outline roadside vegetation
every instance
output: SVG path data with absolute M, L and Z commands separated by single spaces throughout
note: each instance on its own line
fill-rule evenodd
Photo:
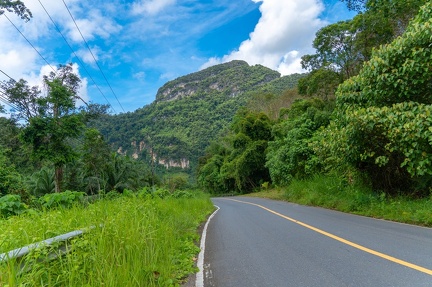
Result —
M 27 209 L 21 214 L 0 220 L 2 231 L 0 235 L 0 253 L 4 252 L 75 230 L 83 229 L 88 231 L 81 237 L 74 238 L 71 243 L 72 252 L 51 261 L 45 260 L 50 252 L 58 253 L 57 246 L 35 250 L 26 257 L 19 265 L 13 260 L 0 264 L 0 286 L 179 286 L 190 273 L 196 272 L 195 259 L 199 251 L 196 243 L 200 240 L 196 230 L 200 224 L 214 208 L 207 195 L 199 192 L 183 191 L 171 193 L 163 188 L 152 192 L 147 188 L 136 192 L 127 191 L 123 195 L 112 193 L 90 205 L 83 204 L 78 200 L 72 200 L 71 207 L 66 207 L 54 200 L 52 204 L 41 209 Z
M 277 200 L 282 200 L 303 205 L 317 206 L 349 213 L 405 223 L 432 227 L 432 218 L 431 214 L 432 204 L 432 197 L 416 198 L 404 195 L 390 196 L 383 192 L 377 192 L 364 185 L 355 185 L 347 183 L 341 176 L 319 175 L 309 179 L 299 180 L 295 179 L 287 187 L 272 188 L 248 194 L 246 196 L 267 198 Z
M 215 194 L 227 194 L 233 191 L 239 194 L 245 194 L 260 190 L 267 190 L 260 194 L 299 203 L 326 207 L 376 217 L 430 226 L 432 219 L 430 212 L 432 208 L 432 61 L 430 50 L 432 35 L 432 3 L 425 1 L 379 1 L 345 1 L 350 8 L 361 12 L 351 20 L 331 24 L 319 30 L 313 43 L 316 54 L 302 56 L 302 66 L 311 72 L 299 80 L 298 89 L 291 92 L 291 100 L 279 104 L 278 117 L 274 117 L 275 113 L 269 113 L 270 105 L 274 111 L 274 99 L 262 100 L 256 105 L 257 98 L 251 99 L 248 108 L 239 111 L 225 134 L 208 148 L 199 165 L 198 182 L 205 189 Z

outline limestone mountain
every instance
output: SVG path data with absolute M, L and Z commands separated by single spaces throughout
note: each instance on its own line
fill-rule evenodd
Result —
M 201 71 L 180 77 L 163 85 L 158 91 L 154 102 L 135 111 L 117 115 L 107 115 L 93 123 L 102 133 L 110 144 L 120 153 L 130 155 L 150 162 L 152 158 L 155 163 L 166 168 L 179 168 L 194 172 L 199 157 L 203 155 L 208 144 L 218 136 L 231 121 L 238 108 L 245 105 L 248 99 L 256 93 L 269 93 L 277 95 L 295 86 L 299 78 L 304 76 L 299 74 L 281 77 L 280 73 L 260 65 L 249 66 L 245 61 L 234 61 L 210 67 Z

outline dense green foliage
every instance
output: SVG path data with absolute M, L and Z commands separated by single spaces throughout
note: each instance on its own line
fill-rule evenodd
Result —
M 432 57 L 430 51 L 432 36 L 432 4 L 428 3 L 418 10 L 423 1 L 395 1 L 391 7 L 386 6 L 387 1 L 366 1 L 363 11 L 352 20 L 335 23 L 319 30 L 314 45 L 317 54 L 304 56 L 301 63 L 312 72 L 299 81 L 299 93 L 309 97 L 292 103 L 290 107 L 279 110 L 279 118 L 272 128 L 272 138 L 269 138 L 266 162 L 273 184 L 283 186 L 290 184 L 294 180 L 306 180 L 321 172 L 341 177 L 349 185 L 363 184 L 390 195 L 428 196 L 431 192 L 432 174 L 432 118 L 431 114 L 432 94 Z M 223 167 L 230 150 L 219 148 L 208 151 L 216 156 L 204 158 L 204 164 L 200 171 L 200 183 L 207 188 L 216 192 L 220 190 L 220 179 L 226 178 Z M 260 103 L 264 110 L 270 110 L 271 97 L 263 96 Z M 408 26 L 407 15 L 415 15 L 419 11 L 417 15 Z M 363 1 L 350 1 L 350 5 L 357 5 Z M 228 170 L 230 174 L 235 174 L 232 170 Z
M 26 211 L 27 207 L 21 200 L 20 196 L 16 194 L 7 194 L 7 195 L 0 197 L 0 218 L 5 217 L 7 217 L 21 214 Z
M 220 140 L 223 144 L 214 143 L 207 149 L 207 153 L 204 157 L 200 159 L 199 176 L 198 180 L 200 184 L 210 191 L 221 193 L 228 192 L 234 190 L 241 192 L 247 192 L 252 190 L 261 184 L 270 180 L 268 169 L 265 166 L 265 158 L 268 142 L 272 138 L 271 133 L 272 121 L 263 113 L 252 112 L 245 109 L 238 112 L 234 118 L 230 131 L 225 137 Z
M 389 28 L 392 36 L 402 34 L 390 43 L 382 46 L 372 52 L 357 75 L 346 80 L 338 89 L 336 95 L 336 108 L 333 120 L 329 127 L 318 132 L 310 145 L 327 171 L 332 170 L 343 171 L 348 178 L 354 175 L 349 170 L 359 171 L 365 175 L 375 189 L 380 189 L 391 194 L 403 193 L 407 194 L 426 195 L 430 193 L 430 187 L 432 170 L 431 101 L 432 103 L 431 86 L 432 73 L 430 47 L 432 36 L 431 31 L 432 5 L 429 3 L 422 7 L 418 15 L 408 26 L 404 34 Z M 407 17 L 400 11 L 416 11 L 421 1 L 410 1 L 405 4 L 396 0 L 393 17 Z M 363 14 L 371 17 L 382 11 L 373 7 Z M 383 9 L 382 3 L 368 1 L 367 7 L 380 4 Z M 400 19 L 400 24 L 402 27 L 405 19 Z M 384 26 L 390 23 L 384 22 Z
M 22 188 L 23 188 L 20 174 L 17 172 L 15 168 L 10 162 L 4 153 L 5 153 L 0 145 L 0 196 L 5 195 L 9 193 L 19 193 Z
M 374 186 L 392 192 L 403 190 L 411 192 L 427 192 L 432 181 L 432 165 L 431 156 L 432 152 L 431 109 L 432 98 L 431 89 L 432 73 L 430 47 L 432 33 L 430 28 L 432 23 L 432 5 L 429 3 L 422 8 L 420 12 L 401 37 L 373 52 L 371 60 L 365 64 L 359 75 L 350 79 L 339 87 L 337 95 L 337 109 L 338 119 L 336 123 L 337 131 L 345 138 L 345 142 L 334 143 L 347 148 L 339 151 L 351 164 L 368 174 Z
M 42 208 L 48 209 L 55 208 L 70 208 L 74 204 L 80 203 L 83 198 L 85 193 L 81 192 L 63 191 L 65 192 L 57 193 L 46 194 L 38 199 L 38 203 L 40 204 Z
M 273 183 L 280 185 L 286 185 L 294 178 L 304 178 L 312 175 L 320 171 L 321 164 L 315 155 L 310 143 L 316 139 L 313 136 L 315 131 L 328 125 L 333 107 L 333 102 L 325 101 L 316 98 L 311 100 L 300 100 L 294 103 L 291 107 L 285 114 L 283 119 L 273 127 L 274 141 L 269 142 L 269 148 L 266 165 L 269 169 Z
M 316 50 L 316 54 L 302 56 L 302 67 L 312 72 L 307 76 L 299 81 L 299 90 L 300 94 L 324 97 L 333 97 L 337 86 L 345 80 L 357 74 L 362 67 L 363 63 L 370 60 L 373 49 L 389 43 L 404 33 L 409 22 L 417 13 L 421 5 L 426 4 L 426 0 L 412 0 L 408 1 L 402 0 L 344 0 L 350 8 L 361 12 L 351 20 L 338 22 L 325 27 L 317 32 L 313 45 Z
M 30 159 L 30 155 L 31 151 L 28 147 L 24 146 L 19 137 L 20 132 L 20 128 L 16 120 L 0 117 L 0 148 L 2 152 L 7 159 L 13 163 L 14 167 L 21 173 L 26 173 L 34 169 L 35 162 Z
M 61 189 L 63 175 L 63 166 L 68 163 L 72 162 L 77 156 L 68 139 L 79 137 L 84 126 L 83 114 L 76 112 L 75 103 L 80 83 L 79 77 L 73 73 L 72 64 L 64 66 L 60 66 L 57 73 L 51 72 L 49 76 L 44 76 L 44 84 L 46 85 L 47 93 L 46 97 L 40 97 L 41 91 L 36 87 L 29 87 L 26 81 L 22 80 L 18 82 L 11 80 L 2 84 L 9 101 L 19 107 L 18 117 L 26 120 L 27 124 L 22 131 L 20 135 L 22 140 L 32 148 L 31 156 L 35 159 L 40 160 L 46 160 L 52 163 L 55 169 L 55 188 L 58 193 Z
M 94 104 L 87 104 L 84 108 L 76 109 L 76 103 L 80 82 L 71 65 L 60 66 L 57 72 L 44 77 L 45 94 L 36 86 L 31 88 L 25 80 L 16 81 L 12 80 L 0 83 L 9 101 L 18 108 L 11 112 L 11 119 L 0 118 L 0 191 L 0 195 L 11 194 L 17 194 L 28 204 L 32 199 L 54 191 L 67 190 L 81 191 L 92 194 L 114 190 L 121 192 L 126 188 L 135 190 L 158 180 L 152 180 L 149 166 L 142 162 L 137 162 L 125 157 L 116 155 L 105 142 L 102 136 L 97 130 L 86 129 L 85 123 L 105 112 L 106 106 Z

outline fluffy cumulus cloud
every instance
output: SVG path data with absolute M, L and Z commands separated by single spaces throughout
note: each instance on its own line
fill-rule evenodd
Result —
M 136 15 L 145 13 L 146 14 L 151 15 L 155 15 L 157 14 L 165 8 L 167 7 L 175 4 L 176 0 L 142 0 L 138 2 L 134 2 L 132 6 L 132 13 Z
M 220 58 L 212 58 L 202 67 L 204 68 L 219 63 L 234 60 L 244 60 L 251 64 L 260 64 L 279 71 L 283 75 L 302 72 L 300 61 L 302 55 L 299 51 L 306 53 L 313 51 L 311 44 L 314 38 L 316 31 L 326 23 L 318 18 L 324 9 L 323 3 L 319 0 L 292 0 L 288 1 L 272 0 L 251 0 L 254 2 L 261 2 L 260 10 L 261 17 L 254 30 L 250 35 L 248 39 L 241 43 L 240 47 L 231 53 Z

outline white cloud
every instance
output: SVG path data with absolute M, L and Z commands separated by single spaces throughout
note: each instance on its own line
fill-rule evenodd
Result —
M 7 50 L 3 51 L 0 47 L 0 69 L 6 73 L 11 77 L 15 79 L 22 77 L 25 72 L 29 70 L 29 63 L 32 68 L 37 68 L 35 63 L 39 56 L 37 54 L 33 49 L 25 47 L 17 47 L 17 49 Z M 1 76 L 0 79 L 4 79 Z
M 293 50 L 286 54 L 281 61 L 278 66 L 277 69 L 282 75 L 288 75 L 296 73 L 303 73 L 304 71 L 301 67 L 301 56 L 299 52 L 295 50 Z
M 138 72 L 132 75 L 134 79 L 140 80 L 141 81 L 145 79 L 145 72 L 141 71 L 142 72 Z
M 132 14 L 136 15 L 144 13 L 147 14 L 151 15 L 155 15 L 167 7 L 176 3 L 176 0 L 142 0 L 139 2 L 134 2 L 132 6 Z
M 122 27 L 107 17 L 104 17 L 99 10 L 91 10 L 89 14 L 85 19 L 76 19 L 77 26 L 79 27 L 79 31 L 73 22 L 68 22 L 69 34 L 73 41 L 78 42 L 83 42 L 80 32 L 80 30 L 86 41 L 93 40 L 97 36 L 106 39 L 112 35 L 118 33 Z
M 255 3 L 261 2 L 260 11 L 262 15 L 258 23 L 248 39 L 241 43 L 240 47 L 231 53 L 220 58 L 212 58 L 202 66 L 207 67 L 214 64 L 234 60 L 244 60 L 251 64 L 261 64 L 267 67 L 278 70 L 283 75 L 289 73 L 301 71 L 300 60 L 301 55 L 299 51 L 303 53 L 312 52 L 312 44 L 316 31 L 326 23 L 318 18 L 324 8 L 323 3 L 319 0 L 292 0 L 288 1 L 272 0 L 251 0 Z
M 86 48 L 81 49 L 76 52 L 76 53 L 83 62 L 92 66 L 96 68 L 97 66 L 95 62 L 95 58 L 99 63 L 99 56 L 102 52 L 100 48 L 97 46 L 92 46 L 94 47 L 90 47 L 91 51 L 91 52 Z M 94 55 L 94 59 L 93 57 Z

